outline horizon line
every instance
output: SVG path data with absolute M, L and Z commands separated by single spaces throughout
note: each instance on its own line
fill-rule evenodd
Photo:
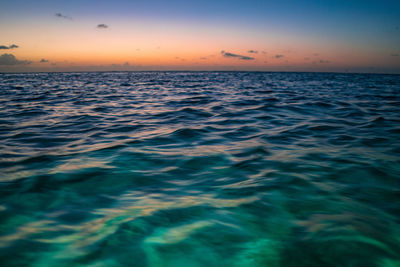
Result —
M 258 73 L 305 73 L 328 74 L 358 74 L 363 75 L 361 74 L 384 75 L 400 75 L 400 73 L 388 73 L 366 72 L 359 72 L 327 71 L 277 71 L 271 70 L 273 71 L 251 70 L 112 70 L 106 71 L 108 70 L 100 70 L 98 71 L 94 70 L 92 71 L 35 71 L 15 72 L 11 71 L 9 72 L 4 72 L 0 71 L 0 74 L 28 74 L 51 73 L 111 73 L 111 72 L 115 73 L 142 72 L 229 72 Z

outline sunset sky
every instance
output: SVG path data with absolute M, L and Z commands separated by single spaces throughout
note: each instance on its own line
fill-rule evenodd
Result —
M 400 1 L 336 0 L 316 1 L 308 0 L 258 1 L 254 0 L 244 1 L 233 0 L 171 1 L 152 0 L 140 1 L 103 1 L 77 0 L 65 1 L 43 0 L 18 0 L 10 1 L 0 0 L 0 72 L 51 71 L 163 70 L 229 70 L 284 71 L 322 71 L 400 73 Z

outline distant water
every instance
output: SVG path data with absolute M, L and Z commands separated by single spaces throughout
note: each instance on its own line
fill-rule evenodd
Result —
M 264 266 L 400 266 L 400 76 L 378 75 L 290 73 L 187 72 L 77 73 L 0 74 L 0 266 L 7 266 Z

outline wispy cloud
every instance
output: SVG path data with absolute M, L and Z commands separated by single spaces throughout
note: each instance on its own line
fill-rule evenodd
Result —
M 105 24 L 99 24 L 98 23 L 97 28 L 102 29 L 107 29 L 109 26 Z
M 392 53 L 394 54 L 391 54 L 391 56 L 396 57 L 400 56 L 400 54 L 396 53 Z
M 319 63 L 323 64 L 327 64 L 331 62 L 327 60 L 320 59 L 319 62 Z
M 278 58 L 283 58 L 284 56 L 285 55 L 278 54 L 274 56 L 276 57 L 274 58 L 280 59 Z
M 38 62 L 42 63 L 46 63 L 50 61 L 43 58 Z
M 249 50 L 248 53 L 258 54 L 257 53 L 259 52 L 256 50 Z
M 67 16 L 61 13 L 56 13 L 55 16 L 59 18 L 70 20 L 72 20 L 72 17 Z
M 256 59 L 254 57 L 250 57 L 236 54 L 228 52 L 226 52 L 223 50 L 222 49 L 221 54 L 225 57 L 232 58 L 236 58 L 242 60 L 252 60 Z
M 126 62 L 122 64 L 112 64 L 109 66 L 116 67 L 120 67 L 118 68 L 123 67 L 132 67 L 129 62 Z
M 24 65 L 32 63 L 31 61 L 25 60 L 20 60 L 16 59 L 14 55 L 12 54 L 4 54 L 0 56 L 0 65 L 9 65 L 7 66 L 16 65 Z
M 20 46 L 13 44 L 9 46 L 4 45 L 0 45 L 0 49 L 6 50 L 7 49 L 12 49 L 17 48 Z

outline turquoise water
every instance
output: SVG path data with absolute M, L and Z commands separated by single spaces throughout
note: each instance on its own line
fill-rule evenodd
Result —
M 384 75 L 289 73 L 190 72 L 128 72 L 124 73 L 72 73 L 0 74 L 0 266 L 340 266 L 400 266 L 400 76 Z

